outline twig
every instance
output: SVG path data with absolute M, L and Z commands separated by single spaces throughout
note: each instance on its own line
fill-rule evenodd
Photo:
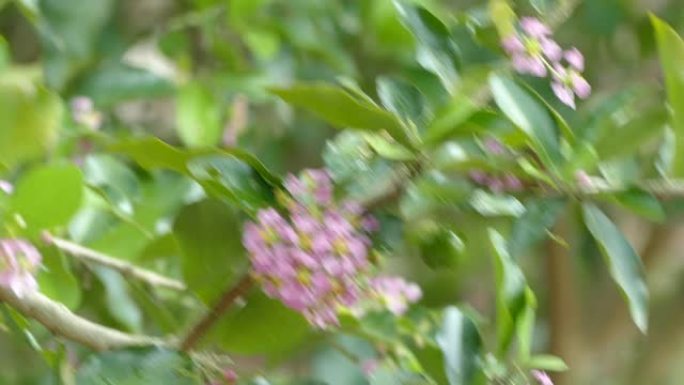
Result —
M 219 300 L 201 320 L 194 326 L 183 340 L 180 347 L 181 351 L 188 351 L 194 348 L 204 334 L 206 334 L 214 324 L 230 307 L 238 298 L 246 294 L 252 287 L 254 283 L 253 278 L 248 274 L 244 274 L 236 284 L 225 291 Z
M 183 282 L 163 276 L 157 273 L 138 267 L 119 259 L 104 254 L 64 239 L 62 239 L 45 233 L 44 237 L 47 242 L 64 251 L 75 258 L 88 263 L 92 263 L 108 267 L 112 269 L 116 270 L 125 276 L 145 282 L 153 286 L 163 287 L 184 292 L 187 288 Z
M 25 316 L 34 319 L 56 335 L 98 351 L 129 347 L 154 345 L 155 346 L 172 346 L 171 342 L 158 338 L 142 335 L 127 334 L 95 323 L 85 319 L 73 313 L 61 303 L 54 301 L 39 293 L 30 293 L 18 298 L 10 289 L 0 286 L 0 301 L 7 303 Z

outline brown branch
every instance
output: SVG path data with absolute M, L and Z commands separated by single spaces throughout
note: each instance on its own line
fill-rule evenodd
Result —
M 574 269 L 570 252 L 566 247 L 550 238 L 546 243 L 547 261 L 547 282 L 549 293 L 549 298 L 550 348 L 552 353 L 564 358 L 572 368 L 574 361 L 574 354 L 577 350 L 576 332 L 578 327 L 580 308 L 576 295 L 577 291 L 574 282 Z M 553 232 L 567 241 L 572 236 L 568 221 L 570 216 L 566 212 L 558 221 Z M 563 384 L 568 383 L 567 374 L 560 374 L 556 376 L 556 384 Z
M 188 351 L 194 348 L 200 340 L 230 307 L 236 300 L 246 294 L 252 287 L 254 283 L 253 279 L 249 274 L 245 274 L 240 278 L 236 284 L 225 291 L 219 300 L 209 311 L 190 331 L 183 340 L 180 346 L 181 351 Z

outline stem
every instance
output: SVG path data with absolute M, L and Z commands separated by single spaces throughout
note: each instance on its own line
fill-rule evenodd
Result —
M 194 326 L 183 340 L 180 349 L 186 352 L 194 348 L 204 334 L 208 332 L 214 324 L 230 307 L 237 299 L 244 295 L 252 288 L 254 281 L 249 274 L 244 274 L 236 284 L 225 291 L 219 300 L 201 320 Z
M 161 339 L 144 335 L 127 334 L 95 323 L 85 319 L 73 313 L 61 303 L 54 301 L 39 293 L 32 293 L 19 297 L 10 289 L 0 286 L 0 300 L 10 305 L 25 316 L 34 319 L 56 335 L 98 351 L 121 348 L 152 345 L 157 346 L 171 346 L 172 342 Z
M 576 295 L 577 291 L 574 282 L 573 276 L 574 268 L 569 250 L 551 239 L 546 242 L 547 260 L 547 282 L 549 293 L 549 315 L 551 352 L 567 360 L 569 365 L 573 365 L 574 357 L 578 345 L 576 332 L 578 328 L 580 308 Z M 566 212 L 558 221 L 554 229 L 554 233 L 567 240 L 572 236 L 568 222 L 570 213 Z M 557 384 L 569 383 L 565 374 L 557 374 L 556 378 Z
M 47 242 L 64 251 L 75 258 L 88 263 L 92 263 L 104 266 L 118 271 L 124 276 L 142 281 L 154 286 L 167 288 L 184 292 L 187 288 L 183 282 L 163 276 L 157 273 L 137 267 L 120 259 L 98 252 L 67 240 L 55 237 L 47 233 L 44 237 Z

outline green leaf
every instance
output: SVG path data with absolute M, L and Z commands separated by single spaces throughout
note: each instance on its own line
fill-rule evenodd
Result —
M 106 307 L 110 315 L 127 330 L 133 332 L 140 332 L 142 328 L 142 313 L 135 302 L 130 296 L 127 282 L 118 271 L 113 270 L 106 268 L 97 266 L 92 269 L 103 285 L 106 293 L 105 300 Z
M 11 210 L 21 215 L 28 225 L 36 230 L 55 227 L 66 224 L 80 207 L 83 195 L 83 177 L 78 167 L 67 164 L 52 164 L 31 169 L 19 179 L 15 191 L 10 200 L 10 206 Z
M 186 146 L 191 148 L 215 146 L 219 143 L 223 129 L 222 124 L 222 113 L 219 102 L 215 96 L 210 90 L 195 82 L 186 85 L 178 90 L 176 101 L 176 129 L 180 138 Z
M 483 190 L 476 190 L 472 195 L 469 203 L 477 212 L 484 216 L 509 216 L 518 217 L 525 213 L 526 209 L 524 205 L 517 199 L 515 197 L 488 193 Z
M 471 135 L 475 129 L 480 128 L 485 129 L 477 124 L 468 124 L 470 119 L 481 109 L 480 95 L 479 95 L 490 72 L 488 69 L 478 69 L 467 73 L 467 77 L 460 83 L 447 104 L 436 111 L 435 116 L 427 127 L 424 137 L 425 144 L 438 144 L 451 137 Z
M 525 90 L 509 77 L 494 74 L 488 78 L 495 102 L 503 112 L 527 137 L 532 147 L 549 167 L 556 164 L 562 159 L 559 148 L 558 130 L 548 111 Z
M 395 140 L 410 149 L 415 149 L 415 138 L 411 137 L 409 131 L 396 116 L 365 99 L 356 97 L 348 93 L 344 89 L 323 83 L 300 83 L 287 88 L 275 88 L 270 90 L 285 101 L 293 105 L 310 111 L 335 126 L 342 128 L 351 128 L 376 132 L 385 131 L 391 135 Z
M 286 307 L 278 301 L 269 298 L 260 292 L 255 292 L 247 298 L 247 304 L 242 308 L 229 314 L 220 321 L 215 330 L 217 334 L 215 340 L 228 352 L 239 354 L 281 354 L 300 345 L 304 341 L 310 337 L 310 329 L 306 320 L 298 313 Z
M 442 325 L 436 339 L 439 346 L 444 356 L 445 370 L 450 385 L 467 385 L 484 384 L 483 376 L 478 362 L 481 351 L 482 342 L 476 327 L 474 323 L 457 308 L 450 306 L 445 309 L 444 312 Z
M 76 385 L 132 385 L 153 384 L 176 385 L 195 385 L 199 383 L 193 372 L 191 359 L 181 353 L 157 348 L 147 348 L 143 349 L 131 349 L 106 352 L 92 355 L 80 366 L 76 375 Z
M 103 107 L 111 106 L 124 101 L 146 98 L 156 98 L 171 95 L 174 89 L 173 84 L 168 80 L 146 70 L 119 63 L 111 63 L 107 62 L 86 74 L 75 87 L 77 94 L 90 96 L 98 106 Z
M 428 374 L 432 380 L 436 382 L 439 385 L 448 385 L 450 380 L 446 377 L 445 362 L 445 357 L 441 350 L 437 347 L 430 344 L 428 344 L 418 347 L 411 347 L 411 351 L 414 355 L 420 364 L 424 373 Z
M 212 156 L 198 157 L 189 162 L 187 166 L 192 176 L 203 185 L 208 193 L 219 197 L 226 197 L 235 204 L 249 212 L 254 212 L 258 209 L 272 204 L 274 199 L 269 187 L 251 167 L 234 156 L 225 155 L 223 156 Z
M 207 304 L 212 304 L 221 292 L 232 283 L 237 275 L 242 271 L 246 261 L 241 242 L 242 229 L 235 212 L 224 203 L 216 200 L 204 200 L 185 207 L 179 214 L 174 225 L 174 233 L 177 239 L 181 252 L 183 277 L 189 288 L 195 293 Z
M 418 240 L 421 257 L 428 267 L 435 269 L 444 268 L 454 268 L 463 260 L 466 247 L 462 239 L 453 232 L 445 228 L 439 227 L 425 229 L 425 228 L 416 229 L 420 235 Z
M 40 271 L 37 278 L 39 283 L 40 291 L 48 297 L 63 304 L 68 308 L 72 310 L 76 309 L 81 304 L 82 294 L 79 284 L 70 267 L 69 262 L 63 254 L 54 248 L 41 249 L 43 267 Z
M 499 233 L 492 229 L 489 229 L 489 235 L 493 253 L 495 258 L 497 317 L 498 345 L 500 354 L 504 354 L 510 345 L 519 318 L 525 309 L 526 300 L 525 296 L 526 290 L 526 283 L 525 278 L 520 268 L 511 257 L 506 246 L 506 241 Z
M 60 90 L 64 89 L 94 57 L 100 37 L 115 9 L 116 0 L 96 0 L 85 2 L 78 0 L 44 0 L 39 2 L 40 13 L 43 17 L 39 19 L 41 36 L 42 39 L 46 81 L 50 87 Z
M 586 202 L 582 207 L 584 222 L 591 234 L 598 244 L 605 258 L 611 275 L 618 285 L 627 299 L 631 316 L 636 325 L 642 332 L 646 332 L 648 324 L 648 290 L 645 282 L 643 265 L 639 257 L 620 231 L 599 208 Z
M 436 17 L 424 8 L 406 3 L 402 1 L 394 1 L 401 20 L 407 28 L 411 31 L 418 41 L 417 54 L 417 60 L 424 68 L 436 74 L 440 79 L 443 85 L 448 91 L 452 91 L 460 78 L 457 71 L 458 59 L 454 43 L 451 39 L 449 31 L 445 25 Z
M 563 199 L 550 198 L 548 199 L 534 200 L 525 203 L 526 211 L 519 217 L 514 222 L 508 242 L 508 249 L 512 258 L 517 258 L 523 255 L 532 246 L 545 238 L 546 232 L 555 222 L 565 204 Z
M 608 196 L 608 199 L 613 200 L 621 206 L 647 219 L 657 222 L 661 222 L 665 220 L 666 214 L 662 206 L 656 197 L 652 194 L 646 191 L 636 188 L 632 188 L 628 190 L 619 192 Z
M 0 163 L 9 168 L 13 167 L 20 163 L 40 158 L 50 151 L 55 145 L 62 118 L 62 108 L 59 96 L 41 87 L 37 87 L 30 84 L 12 84 L 0 82 L 0 133 Z
M 535 314 L 537 306 L 536 298 L 532 290 L 528 286 L 525 291 L 525 307 L 519 318 L 517 325 L 518 349 L 518 358 L 521 360 L 527 360 L 531 354 L 533 344 L 535 320 Z
M 363 136 L 368 145 L 380 156 L 386 159 L 401 161 L 413 160 L 417 157 L 415 154 L 390 138 L 380 134 L 366 133 Z
M 623 124 L 608 126 L 604 134 L 595 146 L 597 152 L 602 160 L 608 160 L 632 155 L 647 144 L 655 140 L 662 135 L 667 125 L 667 112 L 663 107 L 659 106 L 652 110 L 636 112 L 637 115 Z M 615 140 L 616 136 L 620 136 L 620 140 Z
M 427 112 L 427 107 L 425 98 L 418 88 L 407 82 L 397 79 L 383 76 L 376 80 L 378 95 L 384 107 L 396 115 L 407 121 L 419 126 L 422 125 L 424 119 Z
M 11 63 L 11 55 L 9 47 L 7 42 L 5 38 L 0 36 L 0 71 L 4 71 Z M 0 0 L 0 10 L 2 7 L 2 3 Z
M 140 164 L 143 168 L 150 169 L 168 169 L 192 176 L 187 167 L 188 163 L 196 158 L 211 155 L 221 155 L 232 156 L 242 161 L 250 166 L 266 181 L 273 186 L 280 186 L 280 179 L 269 171 L 262 162 L 253 155 L 245 151 L 238 149 L 207 149 L 185 150 L 174 147 L 154 137 L 143 138 L 145 139 L 126 140 L 114 143 L 109 146 L 110 151 L 127 155 Z
M 674 29 L 655 16 L 651 14 L 651 20 L 654 27 L 656 40 L 658 44 L 658 50 L 662 67 L 664 72 L 671 117 L 672 127 L 675 134 L 676 141 L 675 150 L 675 160 L 673 164 L 672 175 L 676 177 L 684 177 L 684 75 L 682 68 L 684 65 L 684 42 Z
M 525 366 L 535 369 L 558 372 L 568 370 L 568 366 L 563 360 L 562 358 L 552 355 L 537 355 L 530 357 Z

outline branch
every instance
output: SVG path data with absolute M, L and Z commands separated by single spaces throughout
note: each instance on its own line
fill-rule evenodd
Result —
M 167 288 L 184 292 L 187 288 L 183 282 L 166 277 L 154 272 L 137 267 L 127 262 L 104 254 L 67 240 L 55 237 L 47 233 L 44 237 L 47 243 L 51 244 L 69 254 L 75 258 L 88 263 L 92 263 L 104 266 L 118 271 L 124 276 L 142 281 L 154 286 Z
M 204 334 L 206 334 L 214 324 L 230 307 L 237 299 L 244 295 L 252 288 L 254 281 L 249 274 L 244 274 L 237 283 L 226 291 L 219 300 L 201 320 L 194 326 L 183 340 L 180 349 L 186 352 L 194 348 Z
M 158 346 L 168 346 L 172 345 L 169 341 L 149 336 L 124 333 L 95 323 L 85 319 L 73 313 L 61 303 L 52 300 L 40 293 L 33 293 L 18 297 L 10 290 L 0 285 L 0 301 L 7 303 L 25 316 L 34 319 L 56 335 L 98 351 L 121 348 L 153 345 Z

